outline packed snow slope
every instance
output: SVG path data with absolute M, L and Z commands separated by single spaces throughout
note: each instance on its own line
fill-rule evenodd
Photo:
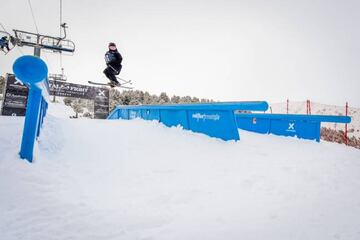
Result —
M 20 139 L 24 118 L 0 116 L 0 239 L 12 240 L 67 239 L 85 240 L 150 239 L 162 240 L 207 239 L 221 240 L 306 239 L 360 239 L 360 150 L 326 142 L 319 143 L 290 138 L 241 132 L 241 142 L 227 142 L 175 128 L 168 128 L 158 123 L 139 120 L 128 121 L 86 120 L 64 119 L 51 108 L 43 127 L 37 150 L 35 163 L 31 164 L 18 158 Z

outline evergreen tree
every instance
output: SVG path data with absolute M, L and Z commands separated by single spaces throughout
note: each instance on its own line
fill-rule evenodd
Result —
M 176 104 L 180 102 L 180 97 L 175 95 L 171 97 L 171 103 Z
M 0 94 L 3 94 L 5 87 L 5 78 L 2 76 L 0 76 Z
M 72 101 L 71 106 L 75 112 L 76 114 L 76 118 L 78 118 L 78 114 L 81 113 L 85 112 L 84 111 L 84 107 L 83 103 L 84 104 L 81 100 L 82 99 L 74 99 L 76 100 Z
M 159 102 L 159 97 L 158 96 L 153 94 L 152 96 L 151 94 L 151 104 L 158 104 Z
M 146 91 L 144 94 L 144 99 L 143 104 L 152 104 L 152 99 L 150 94 Z
M 159 103 L 161 104 L 165 104 L 170 102 L 170 100 L 166 93 L 164 92 L 162 92 L 159 97 Z
M 180 103 L 191 103 L 192 102 L 192 98 L 189 96 L 184 96 L 186 97 L 182 97 L 181 96 Z
M 67 106 L 71 106 L 73 99 L 68 97 L 65 97 L 63 100 L 65 105 Z
M 193 103 L 199 103 L 200 102 L 199 98 L 195 97 L 193 97 L 191 101 Z
M 121 104 L 124 105 L 129 105 L 131 101 L 131 96 L 130 91 L 123 91 L 123 93 L 121 99 Z
M 110 97 L 109 102 L 109 106 L 110 104 L 109 108 L 112 109 L 113 109 L 118 105 L 122 104 L 121 99 L 121 97 L 122 95 L 120 91 L 114 88 L 112 89 L 110 89 L 109 96 Z

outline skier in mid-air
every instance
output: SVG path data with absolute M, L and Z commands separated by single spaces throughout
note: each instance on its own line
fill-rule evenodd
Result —
M 110 42 L 108 46 L 109 50 L 107 51 L 105 55 L 105 59 L 107 67 L 103 72 L 105 75 L 110 81 L 110 83 L 105 83 L 90 81 L 87 82 L 90 84 L 102 86 L 118 87 L 128 89 L 132 89 L 134 88 L 130 86 L 128 86 L 133 84 L 131 80 L 126 80 L 116 76 L 119 75 L 122 68 L 121 64 L 123 59 L 121 55 L 118 51 L 115 43 L 111 42 Z M 118 82 L 120 81 L 121 83 Z
M 109 50 L 107 51 L 105 55 L 105 59 L 107 66 L 107 67 L 103 72 L 110 81 L 110 85 L 115 86 L 119 86 L 120 84 L 117 79 L 115 75 L 119 75 L 120 72 L 122 67 L 121 62 L 122 64 L 122 57 L 120 53 L 118 51 L 115 43 L 111 42 L 108 46 Z

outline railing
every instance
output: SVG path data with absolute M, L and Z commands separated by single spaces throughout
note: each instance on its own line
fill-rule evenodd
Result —
M 147 120 L 155 120 L 160 122 L 169 127 L 179 125 L 188 130 L 205 134 L 209 136 L 219 138 L 225 140 L 240 140 L 234 112 L 236 110 L 261 111 L 266 111 L 268 108 L 268 104 L 262 101 L 260 102 L 234 102 L 218 103 L 196 104 L 183 104 L 161 105 L 146 105 L 124 106 L 119 106 L 109 114 L 108 119 L 128 119 L 141 118 Z
M 20 153 L 20 157 L 29 161 L 32 162 L 35 142 L 40 133 L 44 117 L 45 117 L 48 105 L 49 94 L 48 79 L 47 81 L 48 69 L 46 63 L 38 57 L 30 56 L 23 56 L 18 58 L 13 65 L 13 71 L 17 79 L 21 81 L 29 87 L 29 92 L 26 113 L 21 146 Z
M 351 118 L 347 116 L 318 115 L 311 115 L 289 114 L 236 114 L 236 119 L 238 127 L 241 129 L 254 132 L 266 134 L 272 134 L 284 136 L 295 136 L 299 138 L 320 141 L 321 122 L 347 123 L 351 123 Z

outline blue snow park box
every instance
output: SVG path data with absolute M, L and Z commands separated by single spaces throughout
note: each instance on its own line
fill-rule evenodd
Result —
M 268 109 L 268 103 L 261 101 L 257 102 L 227 102 L 198 104 L 181 104 L 159 105 L 147 105 L 125 106 L 119 106 L 112 111 L 107 119 L 128 119 L 141 118 L 147 120 L 155 120 L 160 122 L 169 127 L 176 126 L 182 126 L 185 130 L 190 130 L 194 132 L 203 133 L 211 137 L 215 137 L 225 140 L 238 140 L 240 139 L 234 111 L 236 110 L 265 111 Z
M 188 114 L 187 110 L 183 109 L 161 109 L 160 112 L 160 121 L 165 125 L 169 127 L 181 125 L 184 129 L 189 129 Z
M 269 134 L 271 133 L 276 135 L 297 137 L 299 138 L 320 141 L 320 131 L 322 122 L 347 123 L 351 123 L 351 118 L 347 116 L 312 115 L 283 114 L 236 114 L 236 119 L 238 128 L 249 131 L 265 134 Z
M 216 137 L 221 136 L 222 139 L 228 140 L 232 139 L 239 140 L 239 136 L 237 128 L 236 122 L 233 111 L 218 111 L 196 110 L 189 110 L 188 112 L 189 122 L 188 120 L 189 127 L 192 131 L 197 132 L 206 133 L 211 137 Z M 236 136 L 236 138 L 233 137 Z
M 142 111 L 142 118 L 146 120 L 155 120 L 159 121 L 160 119 L 160 110 L 152 109 L 154 110 L 145 109 L 140 110 Z

